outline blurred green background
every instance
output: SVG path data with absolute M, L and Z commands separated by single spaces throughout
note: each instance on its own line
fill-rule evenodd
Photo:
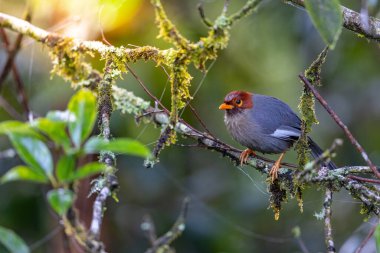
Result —
M 146 170 L 141 159 L 118 156 L 117 163 L 120 188 L 118 194 L 119 202 L 108 200 L 102 236 L 109 252 L 144 252 L 150 245 L 139 227 L 145 213 L 152 215 L 158 234 L 162 234 L 170 228 L 179 214 L 181 202 L 186 195 L 191 197 L 186 230 L 173 244 L 178 252 L 302 252 L 298 242 L 293 238 L 292 229 L 298 226 L 301 230 L 301 238 L 310 252 L 324 252 L 323 221 L 318 221 L 313 215 L 321 210 L 324 189 L 308 188 L 304 190 L 304 212 L 300 213 L 296 200 L 290 199 L 283 207 L 279 221 L 274 221 L 272 210 L 268 209 L 269 200 L 264 177 L 251 168 L 245 167 L 240 170 L 220 154 L 206 150 L 173 145 L 162 152 L 159 165 Z M 226 142 L 241 148 L 228 134 L 223 124 L 223 113 L 217 109 L 227 92 L 238 89 L 275 96 L 286 101 L 295 111 L 303 88 L 297 77 L 307 67 L 325 46 L 304 10 L 276 1 L 263 1 L 258 11 L 234 26 L 228 48 L 222 51 L 202 82 L 203 74 L 192 67 L 192 93 L 201 85 L 192 103 L 211 132 Z M 335 50 L 331 51 L 323 68 L 321 92 L 354 134 L 376 164 L 380 164 L 380 99 L 380 50 L 378 45 L 344 29 Z M 134 46 L 151 45 L 164 49 L 172 46 L 156 38 L 158 30 L 154 23 L 154 12 L 148 0 L 131 0 L 125 1 L 107 0 L 99 1 L 87 0 L 45 1 L 0 0 L 0 11 L 21 18 L 28 3 L 33 10 L 32 23 L 45 29 L 88 40 L 101 40 L 101 30 L 112 45 Z M 0 225 L 13 229 L 32 246 L 34 252 L 62 252 L 62 233 L 57 229 L 59 221 L 49 208 L 44 196 L 47 188 L 23 182 L 0 185 Z M 26 37 L 16 62 L 21 74 L 33 113 L 43 115 L 49 110 L 64 109 L 74 90 L 58 76 L 50 76 L 51 65 L 47 49 Z M 369 224 L 359 212 L 361 204 L 343 191 L 334 194 L 333 215 L 334 236 L 337 248 L 344 252 L 353 252 L 366 233 Z M 326 112 L 317 104 L 317 114 L 320 124 L 314 127 L 312 137 L 325 149 L 338 137 L 345 139 L 345 145 L 339 149 L 335 162 L 339 165 L 360 165 L 364 162 Z M 198 1 L 162 0 L 168 15 L 184 35 L 194 41 L 208 33 L 197 12 Z M 151 125 L 136 125 L 133 117 L 116 111 L 112 117 L 112 134 L 118 137 L 125 136 L 138 139 L 152 148 L 161 131 Z M 139 62 L 130 65 L 154 94 L 168 106 L 170 94 L 165 72 L 150 62 Z M 81 211 L 81 218 L 89 224 L 93 198 L 87 198 L 90 180 L 81 183 L 77 206 Z M 21 106 L 17 103 L 14 79 L 7 77 L 0 94 L 21 111 Z M 124 74 L 117 84 L 148 100 L 149 99 L 132 76 Z M 223 7 L 224 1 L 218 0 L 203 1 L 207 17 L 214 19 Z M 18 157 L 0 159 L 0 175 L 21 162 Z M 182 118 L 200 129 L 198 122 L 187 109 Z M 340 3 L 355 10 L 360 11 L 360 1 L 346 1 Z M 7 150 L 10 146 L 6 138 L 0 136 L 0 150 Z M 378 1 L 371 1 L 370 13 L 375 16 L 379 9 Z M 96 57 L 90 61 L 99 70 L 103 69 L 104 62 Z M 236 10 L 246 2 L 231 1 L 229 12 Z M 4 64 L 6 57 L 4 47 L 0 47 L 0 67 Z M 13 119 L 0 108 L 0 121 Z M 290 162 L 296 162 L 294 151 L 285 158 Z M 374 252 L 371 242 L 365 252 Z M 178 143 L 192 143 L 192 141 L 180 139 Z M 11 39 L 16 35 L 7 31 Z M 74 247 L 74 252 L 82 252 Z

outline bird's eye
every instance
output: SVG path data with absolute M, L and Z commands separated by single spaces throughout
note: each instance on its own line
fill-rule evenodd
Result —
M 235 102 L 237 106 L 241 106 L 242 104 L 242 100 L 238 99 L 235 101 Z

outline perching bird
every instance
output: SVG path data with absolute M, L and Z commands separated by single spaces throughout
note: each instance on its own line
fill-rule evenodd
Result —
M 288 105 L 279 99 L 269 96 L 251 93 L 243 91 L 232 91 L 224 98 L 224 103 L 219 106 L 219 109 L 225 110 L 225 114 L 224 121 L 229 132 L 236 141 L 247 148 L 240 156 L 241 164 L 246 163 L 250 154 L 255 155 L 255 150 L 262 153 L 281 154 L 273 166 L 270 172 L 273 181 L 277 178 L 277 174 L 282 160 L 286 151 L 299 139 L 301 132 L 301 121 Z M 309 136 L 308 141 L 313 158 L 319 157 L 323 151 Z M 337 167 L 331 161 L 328 165 L 329 169 L 334 169 Z

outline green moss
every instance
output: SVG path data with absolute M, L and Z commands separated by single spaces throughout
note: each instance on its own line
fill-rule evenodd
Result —
M 321 71 L 321 68 L 326 59 L 329 47 L 325 47 L 322 52 L 318 55 L 317 59 L 311 64 L 309 68 L 305 70 L 305 76 L 309 81 L 311 83 L 314 85 L 319 86 L 321 86 L 321 79 L 320 75 Z
M 301 124 L 301 135 L 297 143 L 295 148 L 297 152 L 298 163 L 300 168 L 304 168 L 308 161 L 310 153 L 307 134 L 311 132 L 312 126 L 314 124 L 319 124 L 315 112 L 315 101 L 314 97 L 310 91 L 306 88 L 304 88 L 298 107 L 300 111 L 302 123 Z M 322 64 L 324 63 L 328 52 L 328 47 L 326 47 L 318 56 L 316 60 L 311 64 L 309 68 L 305 70 L 305 76 L 312 85 L 319 86 L 321 85 L 321 76 L 320 78 Z
M 269 186 L 269 192 L 271 193 L 270 200 L 270 206 L 272 209 L 274 213 L 274 216 L 275 220 L 278 220 L 280 216 L 281 206 L 282 208 L 282 203 L 287 200 L 287 198 L 286 189 L 282 188 L 278 180 L 276 180 L 271 184 Z
M 59 39 L 55 38 L 54 40 L 52 37 L 50 43 L 54 43 L 54 47 L 52 47 L 49 53 L 52 61 L 53 67 L 51 73 L 56 74 L 60 76 L 65 80 L 70 82 L 75 87 L 87 84 L 88 80 L 87 79 L 92 71 L 91 66 L 84 62 L 84 58 L 83 53 L 79 49 L 75 48 L 72 38 Z
M 300 212 L 303 213 L 303 205 L 302 192 L 302 188 L 300 187 L 298 187 L 296 191 L 296 196 L 299 208 L 300 208 Z
M 174 25 L 168 18 L 166 14 L 160 1 L 158 0 L 151 0 L 151 2 L 155 8 L 156 19 L 156 23 L 159 29 L 159 33 L 158 38 L 162 38 L 166 41 L 175 45 L 176 47 L 181 48 L 188 48 L 189 44 L 190 44 L 188 40 L 182 36 Z

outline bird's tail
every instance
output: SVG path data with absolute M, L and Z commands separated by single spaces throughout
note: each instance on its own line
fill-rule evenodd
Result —
M 323 150 L 309 137 L 308 139 L 309 147 L 311 150 L 312 155 L 314 159 L 318 158 L 321 154 L 322 156 Z M 328 164 L 328 168 L 331 170 L 337 169 L 338 168 L 331 160 Z

